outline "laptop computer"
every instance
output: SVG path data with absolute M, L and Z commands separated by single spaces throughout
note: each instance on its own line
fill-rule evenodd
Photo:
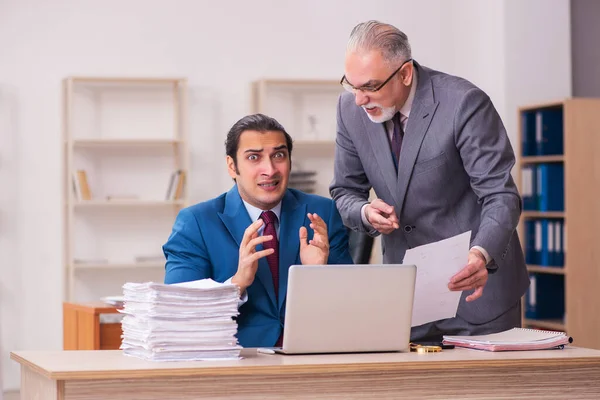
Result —
M 364 265 L 326 265 L 310 266 L 292 265 L 289 270 L 283 343 L 281 348 L 270 348 L 278 353 L 292 354 L 410 351 L 409 345 L 416 273 L 416 265 L 386 264 L 366 264 Z

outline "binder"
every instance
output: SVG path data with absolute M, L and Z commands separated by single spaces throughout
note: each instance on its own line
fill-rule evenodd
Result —
M 562 108 L 549 108 L 536 111 L 535 118 L 535 136 L 537 155 L 554 155 L 563 154 L 564 150 L 563 139 L 563 112 Z
M 564 221 L 560 220 L 555 223 L 555 237 L 554 235 L 555 243 L 555 250 L 556 254 L 555 265 L 560 267 L 564 267 L 565 258 L 564 257 L 564 252 L 563 248 L 564 246 L 563 242 L 564 234 L 563 236 L 564 225 Z
M 526 111 L 521 113 L 521 124 L 522 134 L 521 138 L 522 140 L 521 144 L 522 156 L 531 156 L 536 155 L 537 150 L 536 145 L 535 135 L 536 129 L 536 116 L 535 112 L 531 111 Z
M 542 220 L 536 220 L 534 224 L 534 235 L 535 239 L 534 248 L 534 256 L 535 264 L 541 264 L 542 250 Z
M 537 170 L 535 166 L 526 166 L 522 168 L 522 192 L 521 194 L 523 202 L 523 209 L 529 211 L 533 211 L 537 210 L 537 186 L 536 182 Z
M 535 319 L 537 316 L 536 308 L 537 304 L 537 283 L 536 274 L 529 274 L 530 284 L 525 294 L 525 317 L 531 319 Z
M 564 278 L 562 275 L 548 274 L 540 273 L 542 274 L 530 274 L 530 286 L 525 296 L 526 301 L 525 312 L 525 317 L 529 319 L 564 319 L 565 305 L 564 299 L 565 295 Z
M 543 219 L 539 222 L 541 223 L 542 237 L 542 245 L 540 253 L 540 265 L 547 266 L 551 265 L 550 262 L 550 247 L 549 243 L 552 238 L 548 236 L 551 231 L 551 223 L 547 219 Z
M 554 238 L 555 228 L 554 229 L 555 224 L 552 220 L 548 220 L 546 226 L 547 232 L 546 237 L 547 235 L 546 252 L 546 263 L 541 265 L 554 266 L 556 257 L 555 254 L 555 242 Z
M 534 220 L 533 220 L 525 220 L 524 225 L 525 223 L 525 255 L 527 264 L 539 264 L 535 254 L 536 248 L 535 222 Z
M 537 166 L 537 173 L 536 179 L 538 180 L 536 186 L 536 191 L 538 207 L 538 211 L 564 211 L 564 167 L 562 163 L 542 163 Z
M 553 163 L 549 165 L 549 182 L 548 186 L 549 208 L 550 210 L 559 211 L 564 211 L 564 163 Z

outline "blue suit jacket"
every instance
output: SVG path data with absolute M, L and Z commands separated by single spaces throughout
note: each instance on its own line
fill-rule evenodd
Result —
M 285 314 L 285 304 L 289 266 L 301 263 L 299 255 L 299 228 L 304 225 L 308 230 L 310 239 L 313 233 L 307 213 L 317 213 L 327 223 L 330 246 L 328 264 L 352 264 L 352 259 L 348 250 L 348 236 L 334 202 L 330 199 L 305 193 L 289 188 L 282 201 L 279 236 L 279 293 L 276 301 L 272 276 L 266 258 L 260 259 L 255 280 L 247 290 L 248 301 L 240 307 L 240 314 L 237 319 L 238 325 L 238 341 L 244 347 L 267 347 L 274 346 L 282 331 Z M 167 261 L 165 283 L 169 284 L 208 278 L 221 282 L 228 280 L 237 272 L 240 245 L 245 229 L 252 223 L 238 192 L 236 185 L 228 192 L 216 198 L 181 210 L 177 217 L 171 234 L 163 249 Z

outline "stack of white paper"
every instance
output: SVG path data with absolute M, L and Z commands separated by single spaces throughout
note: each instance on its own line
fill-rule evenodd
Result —
M 231 318 L 238 315 L 239 288 L 235 285 L 218 283 L 210 279 L 168 285 L 151 282 L 143 283 L 127 283 L 123 286 L 124 294 L 124 307 L 119 311 L 125 314 L 122 323 L 123 334 L 121 348 L 125 354 L 155 361 L 237 359 L 241 349 L 236 340 L 237 322 Z

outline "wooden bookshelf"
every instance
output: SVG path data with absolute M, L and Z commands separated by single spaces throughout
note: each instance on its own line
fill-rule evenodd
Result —
M 600 99 L 588 98 L 571 98 L 561 101 L 524 106 L 518 109 L 519 128 L 517 181 L 523 194 L 521 168 L 542 163 L 564 163 L 564 191 L 565 211 L 523 211 L 519 228 L 520 237 L 525 250 L 526 244 L 524 221 L 534 219 L 554 219 L 564 221 L 564 263 L 562 267 L 552 266 L 528 265 L 528 271 L 539 276 L 556 276 L 564 279 L 564 319 L 526 319 L 524 311 L 522 322 L 524 326 L 555 330 L 566 331 L 578 346 L 600 349 L 600 314 L 597 310 L 600 300 L 600 238 L 598 231 L 600 224 L 600 159 L 597 155 L 600 151 Z M 563 117 L 563 154 L 543 156 L 533 155 L 524 156 L 521 147 L 523 132 L 522 116 L 527 112 L 533 112 L 546 109 L 562 109 Z M 525 310 L 525 297 L 523 302 Z
M 536 103 L 526 105 L 519 107 L 519 114 L 523 111 L 536 111 L 540 109 L 556 108 L 563 107 L 565 100 L 566 99 L 561 99 L 559 100 L 546 102 Z
M 329 185 L 333 178 L 333 161 L 335 152 L 336 121 L 335 116 L 339 95 L 344 91 L 338 79 L 294 79 L 266 78 L 251 82 L 251 112 L 256 113 L 263 113 L 278 120 L 290 135 L 294 141 L 293 164 L 295 169 L 316 171 L 315 182 L 310 188 L 312 192 L 329 198 Z M 295 187 L 292 181 L 289 187 Z M 297 187 L 302 190 L 308 190 L 303 187 Z
M 551 163 L 564 162 L 564 156 L 562 155 L 549 155 L 547 156 L 531 156 L 521 157 L 520 162 L 522 164 L 526 164 L 547 163 Z
M 523 211 L 522 214 L 522 218 L 563 218 L 567 217 L 565 212 L 557 211 Z
M 91 262 L 89 263 L 72 263 L 69 267 L 73 269 L 108 269 L 106 270 L 115 269 L 133 269 L 156 268 L 164 268 L 164 262 L 143 262 L 121 263 L 97 263 Z
M 98 84 L 103 86 L 112 84 L 119 85 L 154 85 L 158 84 L 169 85 L 180 82 L 184 82 L 186 79 L 182 77 L 175 78 L 169 77 L 139 77 L 133 76 L 129 77 L 123 76 L 106 77 L 92 76 L 72 76 L 67 79 L 74 83 L 94 84 Z
M 138 139 L 118 139 L 108 138 L 106 139 L 77 139 L 72 141 L 73 147 L 84 148 L 111 147 L 161 147 L 181 145 L 185 143 L 181 140 L 169 139 L 148 139 L 144 140 Z
M 78 208 L 89 208 L 112 207 L 180 207 L 185 204 L 185 200 L 163 201 L 154 200 L 121 199 L 117 200 L 81 200 L 73 203 L 73 207 Z
M 559 275 L 565 275 L 566 273 L 566 268 L 563 267 L 547 266 L 527 265 L 527 270 L 532 273 L 552 274 Z
M 190 168 L 187 127 L 187 82 L 185 78 L 147 77 L 107 77 L 71 76 L 63 80 L 64 203 L 64 236 L 65 302 L 94 301 L 103 296 L 119 294 L 128 277 L 135 276 L 134 280 L 143 279 L 136 270 L 142 272 L 164 268 L 164 261 L 136 262 L 96 262 L 92 260 L 135 260 L 135 255 L 161 254 L 161 246 L 169 235 L 172 224 L 179 210 L 189 204 L 187 186 Z M 94 270 L 94 274 L 75 274 L 83 270 Z M 76 293 L 83 293 L 93 298 L 77 298 Z M 110 292 L 101 293 L 105 287 L 111 286 Z M 91 260 L 81 264 L 75 260 Z

